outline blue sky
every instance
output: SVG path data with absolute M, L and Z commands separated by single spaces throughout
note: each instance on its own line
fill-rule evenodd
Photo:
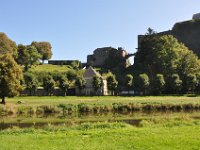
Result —
M 111 46 L 114 47 L 124 47 L 129 52 L 135 52 L 135 48 L 137 48 L 137 35 L 146 33 L 147 28 L 150 27 L 158 32 L 171 29 L 175 22 L 178 22 L 191 19 L 193 14 L 200 12 L 200 1 L 194 0 L 136 0 L 60 0 L 0 0 L 0 16 L 1 20 L 0 25 L 0 31 L 5 33 L 18 44 L 29 44 L 33 41 L 49 41 L 52 45 L 53 55 L 52 59 L 78 59 L 85 62 L 88 54 L 92 54 L 93 50 L 99 47 Z

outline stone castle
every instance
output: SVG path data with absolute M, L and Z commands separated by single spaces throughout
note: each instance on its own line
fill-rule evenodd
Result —
M 155 34 L 157 35 L 173 35 L 176 39 L 177 37 L 178 41 L 182 43 L 195 53 L 200 59 L 200 13 L 196 14 L 194 14 L 192 20 L 180 22 L 176 23 L 173 27 L 172 30 L 162 32 L 158 33 Z M 147 35 L 138 35 L 138 49 L 140 49 L 141 45 L 141 41 L 145 36 L 149 36 Z
M 109 66 L 109 63 L 116 62 L 115 64 L 118 65 L 120 65 L 126 68 L 129 65 L 128 58 L 134 55 L 132 54 L 128 54 L 126 50 L 121 47 L 118 48 L 118 49 L 111 47 L 105 47 L 101 48 L 97 48 L 96 51 L 95 49 L 92 55 L 88 55 L 87 58 L 87 65 L 89 66 L 98 67 Z
M 112 64 L 112 67 L 119 66 L 119 65 L 125 67 L 125 68 L 129 66 L 130 63 L 129 62 L 128 58 L 134 55 L 135 54 L 131 54 L 127 53 L 127 51 L 121 47 L 118 48 L 118 49 L 111 47 L 101 47 L 103 48 L 99 48 L 95 49 L 92 55 L 88 55 L 87 57 L 87 61 L 86 63 L 82 63 L 78 60 L 50 60 L 49 59 L 48 64 L 57 65 L 71 65 L 73 61 L 74 62 L 78 62 L 79 63 L 81 67 L 87 66 L 98 67 L 102 67 L 109 66 L 110 63 L 108 62 L 115 62 L 113 66 Z
M 192 19 L 200 19 L 200 13 L 196 13 L 198 14 L 194 14 Z

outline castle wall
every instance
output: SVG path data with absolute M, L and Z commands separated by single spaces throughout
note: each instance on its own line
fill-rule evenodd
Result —
M 116 65 L 121 64 L 121 65 L 124 64 L 123 66 L 126 66 L 126 61 L 124 61 L 120 63 L 120 61 L 124 60 L 128 54 L 124 49 L 119 47 L 120 48 L 116 49 L 111 47 L 106 47 L 102 48 L 99 48 L 94 51 L 93 55 L 88 55 L 87 58 L 87 65 L 89 66 L 98 67 L 102 67 L 108 59 L 117 59 L 118 61 Z M 112 61 L 117 61 L 115 60 L 114 60 Z
M 192 19 L 200 19 L 200 13 L 196 13 L 198 14 L 194 14 Z
M 165 35 L 173 35 L 176 39 L 177 37 L 178 41 L 182 43 L 195 53 L 200 59 L 200 20 L 189 20 L 191 21 L 186 21 L 178 23 L 175 24 L 172 30 L 162 32 L 155 34 L 160 36 Z M 138 51 L 141 47 L 141 40 L 147 36 L 150 36 L 148 35 L 138 35 Z

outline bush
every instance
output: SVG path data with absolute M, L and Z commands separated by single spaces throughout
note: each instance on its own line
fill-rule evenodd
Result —
M 20 107 L 18 107 L 17 112 L 17 114 L 21 115 L 22 114 L 30 114 L 31 115 L 35 113 L 34 109 L 32 108 L 34 107 L 30 107 L 22 106 Z
M 88 104 L 84 103 L 80 103 L 79 105 L 78 103 L 78 111 L 81 112 L 91 112 L 92 110 L 91 106 Z

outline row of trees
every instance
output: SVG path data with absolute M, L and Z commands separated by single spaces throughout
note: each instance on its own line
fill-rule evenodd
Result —
M 86 84 L 86 80 L 83 78 L 82 74 L 76 73 L 78 74 L 74 75 L 71 72 L 65 73 L 49 74 L 47 73 L 39 79 L 37 76 L 30 72 L 28 72 L 24 74 L 24 81 L 23 79 L 24 86 L 29 92 L 30 95 L 35 95 L 37 91 L 38 87 L 42 86 L 46 92 L 47 95 L 53 95 L 55 88 L 58 87 L 63 91 L 63 96 L 66 96 L 66 92 L 71 88 L 75 88 L 75 87 L 79 88 L 80 92 L 84 88 Z M 114 95 L 115 91 L 116 90 L 118 86 L 118 82 L 113 74 L 109 73 L 110 74 L 106 77 L 108 88 L 108 90 L 111 91 L 111 94 Z M 97 95 L 98 95 L 98 91 L 103 85 L 103 78 L 98 76 L 94 76 L 96 77 L 93 77 L 93 83 L 92 83 Z
M 199 80 L 196 76 L 190 75 L 187 77 L 185 83 L 187 85 L 184 85 L 186 88 L 183 87 L 184 81 L 181 80 L 178 74 L 173 74 L 167 81 L 165 78 L 162 74 L 156 74 L 155 78 L 154 76 L 154 81 L 151 81 L 149 77 L 146 73 L 142 73 L 144 74 L 140 74 L 135 78 L 130 74 L 126 75 L 126 86 L 128 90 L 133 90 L 139 94 L 146 95 L 150 95 L 148 94 L 154 95 L 167 94 L 166 91 L 168 92 L 167 85 L 169 86 L 169 84 L 170 84 L 170 94 L 174 94 L 191 93 L 200 93 L 200 78 Z M 183 92 L 183 90 L 185 91 L 187 92 Z M 171 82 L 170 83 L 166 83 L 169 82 Z
M 116 76 L 110 72 L 106 77 L 105 77 L 107 81 L 107 85 L 108 89 L 111 93 L 113 95 L 114 95 L 116 90 L 118 86 L 118 81 L 116 80 Z M 93 86 L 96 92 L 96 95 L 98 95 L 97 93 L 99 89 L 103 86 L 103 78 L 98 76 L 94 76 L 96 77 L 93 77 Z
M 46 92 L 46 94 L 50 96 L 53 95 L 55 88 L 58 87 L 63 91 L 63 95 L 66 96 L 66 92 L 67 92 L 69 88 L 76 86 L 80 88 L 81 90 L 85 85 L 85 81 L 83 77 L 81 76 L 76 76 L 72 79 L 69 75 L 68 77 L 67 74 L 63 74 L 59 73 L 55 75 L 54 75 L 47 73 L 43 76 L 42 77 L 42 81 L 40 78 L 40 82 L 36 75 L 35 75 L 30 72 L 28 72 L 24 74 L 24 83 L 25 87 L 29 92 L 30 95 L 35 95 L 37 91 L 38 87 L 42 86 Z

